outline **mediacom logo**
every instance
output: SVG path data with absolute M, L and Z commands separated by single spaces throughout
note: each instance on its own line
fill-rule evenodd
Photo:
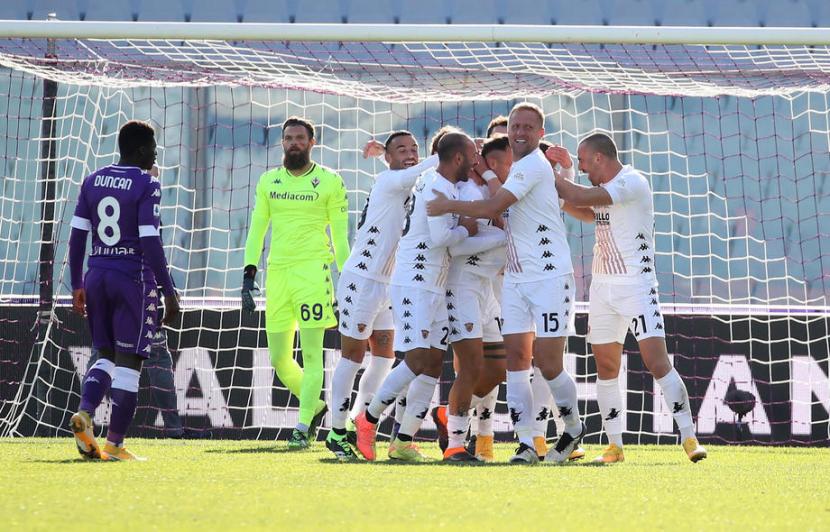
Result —
M 304 201 L 315 201 L 319 198 L 319 194 L 314 191 L 301 191 L 293 192 L 286 191 L 282 192 L 270 192 L 270 199 L 275 200 Z

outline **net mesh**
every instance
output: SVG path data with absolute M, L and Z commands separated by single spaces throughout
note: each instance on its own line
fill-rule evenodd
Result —
M 657 272 L 670 352 L 688 385 L 698 429 L 703 438 L 771 443 L 827 443 L 830 439 L 828 361 L 828 236 L 830 123 L 827 81 L 830 55 L 825 47 L 584 46 L 529 43 L 360 43 L 58 40 L 53 50 L 39 40 L 0 40 L 0 97 L 3 187 L 0 203 L 0 327 L 11 332 L 0 344 L 1 433 L 60 435 L 79 400 L 80 380 L 90 354 L 86 324 L 66 309 L 70 291 L 66 262 L 70 220 L 82 178 L 116 159 L 118 126 L 132 118 L 147 119 L 156 127 L 162 180 L 162 237 L 174 280 L 184 297 L 186 312 L 180 326 L 169 332 L 174 380 L 150 382 L 145 371 L 136 431 L 163 435 L 165 415 L 177 410 L 188 426 L 231 437 L 273 437 L 296 422 L 296 403 L 271 371 L 259 317 L 239 316 L 238 303 L 243 251 L 256 182 L 263 171 L 281 164 L 280 125 L 288 115 L 303 115 L 319 124 L 313 159 L 338 171 L 348 186 L 352 231 L 382 161 L 361 158 L 363 143 L 402 128 L 414 132 L 422 147 L 440 126 L 452 124 L 481 137 L 489 120 L 523 99 L 539 104 L 546 113 L 546 139 L 575 151 L 578 140 L 597 130 L 613 135 L 624 161 L 645 173 L 654 191 Z M 591 441 L 599 437 L 601 424 L 594 398 L 595 367 L 584 336 L 594 228 L 566 217 L 582 314 L 566 360 L 578 383 Z M 632 343 L 625 346 L 627 437 L 636 441 L 675 441 L 670 413 Z M 45 200 L 55 204 L 54 297 L 42 327 L 38 320 L 42 210 Z M 41 137 L 43 78 L 58 81 L 53 139 Z M 55 199 L 42 198 L 41 145 L 55 141 Z M 757 403 L 741 423 L 728 405 L 732 387 L 753 393 Z M 176 392 L 177 404 L 166 408 L 153 393 L 166 388 Z M 496 429 L 510 431 L 502 390 Z M 327 354 L 326 393 L 337 353 L 334 339 Z M 103 406 L 95 418 L 102 425 L 108 417 Z

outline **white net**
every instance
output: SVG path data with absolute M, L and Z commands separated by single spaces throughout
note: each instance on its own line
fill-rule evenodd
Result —
M 623 160 L 646 174 L 654 192 L 657 271 L 670 351 L 688 386 L 700 435 L 721 440 L 828 443 L 828 285 L 830 255 L 822 241 L 830 231 L 828 76 L 830 54 L 826 48 L 500 44 L 408 44 L 184 41 L 57 41 L 54 57 L 47 57 L 45 40 L 0 41 L 0 112 L 9 118 L 1 125 L 3 192 L 0 201 L 0 326 L 13 332 L 1 343 L 2 434 L 61 434 L 77 403 L 90 349 L 85 324 L 65 308 L 69 293 L 66 251 L 70 220 L 82 178 L 116 159 L 118 126 L 130 118 L 148 119 L 156 129 L 163 188 L 162 213 L 164 247 L 187 311 L 180 325 L 170 332 L 173 382 L 147 380 L 135 426 L 140 433 L 161 434 L 169 412 L 178 412 L 188 426 L 232 437 L 272 437 L 296 421 L 296 403 L 272 373 L 258 319 L 239 318 L 238 303 L 244 245 L 255 185 L 261 172 L 281 164 L 280 125 L 288 115 L 303 115 L 319 125 L 313 159 L 340 172 L 349 190 L 352 230 L 381 162 L 361 159 L 363 143 L 402 128 L 414 132 L 423 148 L 435 130 L 449 123 L 481 137 L 489 120 L 522 99 L 536 102 L 546 111 L 546 139 L 575 151 L 578 140 L 598 130 L 615 138 Z M 625 346 L 627 436 L 637 441 L 674 440 L 671 418 L 633 344 Z M 591 439 L 599 437 L 600 421 L 594 398 L 595 368 L 586 344 L 583 302 L 577 336 L 570 339 L 568 365 L 577 379 Z M 41 150 L 42 76 L 58 82 L 54 116 L 55 199 L 44 198 Z M 587 299 L 594 228 L 566 217 L 578 285 L 578 301 Z M 54 266 L 51 279 L 42 279 L 42 208 L 46 202 L 55 205 Z M 727 391 L 733 387 L 751 392 L 758 402 L 745 419 L 749 430 L 736 433 Z M 38 338 L 37 308 L 42 283 L 54 281 L 54 298 L 46 303 L 50 312 Z M 167 387 L 176 395 L 175 405 L 163 407 L 153 393 Z M 510 430 L 504 402 L 499 402 L 497 430 Z M 328 343 L 327 369 L 336 361 L 335 343 Z M 96 419 L 107 421 L 103 406 Z

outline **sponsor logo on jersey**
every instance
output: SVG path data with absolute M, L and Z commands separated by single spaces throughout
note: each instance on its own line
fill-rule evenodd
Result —
M 270 194 L 270 200 L 280 200 L 295 201 L 310 202 L 317 201 L 320 195 L 315 191 L 299 191 L 295 192 L 285 191 L 281 192 L 273 191 Z

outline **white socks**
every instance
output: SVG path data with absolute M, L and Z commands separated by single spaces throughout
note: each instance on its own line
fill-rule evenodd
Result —
M 395 358 L 385 358 L 366 354 L 365 356 L 368 361 L 367 367 L 361 377 L 358 387 L 357 395 L 350 414 L 353 419 L 367 407 L 373 398 L 376 392 L 386 377 L 395 361 Z
M 543 376 L 539 368 L 534 366 L 531 386 L 533 397 L 532 421 L 534 437 L 546 437 L 548 425 L 548 421 L 551 416 L 551 409 L 553 401 L 548 383 Z
M 352 390 L 355 377 L 362 364 L 341 357 L 335 368 L 332 379 L 331 413 L 332 419 L 332 427 L 338 429 L 345 429 L 345 423 L 348 416 Z
M 694 428 L 687 390 L 685 385 L 675 368 L 672 368 L 669 373 L 657 381 L 663 392 L 667 404 L 672 413 L 681 435 L 681 442 L 690 437 L 694 437 Z
M 560 416 L 565 425 L 565 431 L 574 437 L 578 436 L 582 429 L 582 425 L 579 416 L 577 397 L 577 388 L 574 380 L 564 369 L 558 376 L 547 382 Z
M 495 413 L 495 409 L 498 396 L 499 386 L 495 386 L 487 395 L 483 397 L 481 401 L 476 407 L 478 420 L 477 434 L 481 436 L 494 436 L 493 424 L 493 420 Z
M 373 398 L 366 410 L 367 414 L 379 419 L 388 406 L 392 405 L 397 397 L 417 376 L 408 368 L 405 362 L 401 362 L 398 366 L 393 369 L 388 375 Z
M 507 371 L 507 402 L 512 421 L 518 438 L 520 442 L 533 448 L 533 428 L 532 419 L 533 395 L 530 380 L 531 370 L 522 370 L 518 371 Z
M 622 434 L 624 427 L 625 414 L 622 407 L 622 397 L 619 387 L 618 378 L 605 380 L 599 379 L 596 382 L 596 391 L 598 404 L 603 423 L 609 442 L 615 444 L 621 448 L 622 446 Z
M 448 415 L 447 429 L 448 433 L 448 449 L 464 447 L 466 436 L 470 422 L 470 418 L 468 414 L 463 415 Z
M 409 388 L 406 398 L 406 410 L 398 433 L 407 436 L 412 437 L 416 434 L 427 414 L 431 403 L 435 388 L 438 382 L 437 378 L 421 374 L 409 383 Z

